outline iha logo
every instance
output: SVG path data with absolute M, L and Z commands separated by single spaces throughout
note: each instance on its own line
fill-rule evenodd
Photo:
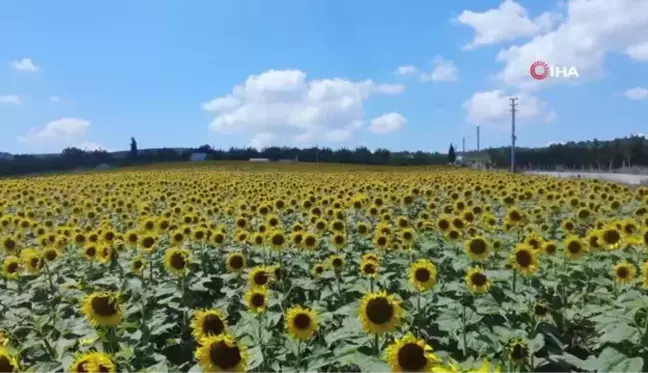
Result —
M 537 61 L 530 65 L 530 74 L 534 79 L 539 80 L 543 80 L 548 77 L 557 78 L 580 78 L 577 68 L 573 66 L 558 66 L 550 65 L 543 61 Z

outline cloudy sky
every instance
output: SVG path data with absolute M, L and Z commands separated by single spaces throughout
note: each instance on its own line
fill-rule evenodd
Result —
M 449 143 L 460 144 L 465 135 L 467 149 L 476 147 L 475 125 L 481 125 L 482 147 L 508 144 L 510 119 L 508 96 L 518 96 L 518 143 L 523 146 L 540 146 L 553 142 L 596 138 L 607 139 L 648 131 L 648 0 L 497 1 L 493 0 L 416 1 L 282 0 L 191 1 L 161 0 L 65 1 L 2 1 L 0 9 L 0 151 L 16 153 L 57 152 L 67 146 L 115 150 L 126 149 L 133 135 L 142 148 L 210 145 L 218 147 L 279 145 L 387 148 L 394 150 L 446 150 Z M 579 77 L 533 80 L 528 69 L 534 61 L 577 69 Z

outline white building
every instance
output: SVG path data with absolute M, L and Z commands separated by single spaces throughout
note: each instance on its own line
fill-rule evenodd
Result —
M 269 162 L 269 159 L 267 158 L 251 158 L 250 157 L 249 162 Z

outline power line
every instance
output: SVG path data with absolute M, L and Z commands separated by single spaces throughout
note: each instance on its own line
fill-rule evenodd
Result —
M 511 154 L 510 158 L 511 166 L 511 172 L 515 172 L 515 144 L 516 140 L 515 127 L 515 113 L 517 112 L 516 105 L 517 97 L 509 97 L 511 109 L 512 118 L 511 125 Z

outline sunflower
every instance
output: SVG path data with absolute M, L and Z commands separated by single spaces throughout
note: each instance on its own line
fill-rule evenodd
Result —
M 44 265 L 44 261 L 41 253 L 33 249 L 24 249 L 21 253 L 22 261 L 23 259 L 23 264 L 28 273 L 36 275 L 40 273 Z
M 388 249 L 391 243 L 390 239 L 387 235 L 383 234 L 377 233 L 374 238 L 373 243 L 376 248 L 385 250 Z
M 337 273 L 339 273 L 343 268 L 345 262 L 343 258 L 339 255 L 331 255 L 328 259 L 329 263 L 329 267 L 335 271 Z
M 445 235 L 446 240 L 450 242 L 454 242 L 460 239 L 462 235 L 460 231 L 454 228 L 450 228 Z
M 400 235 L 399 235 L 403 243 L 407 244 L 408 246 L 412 244 L 415 241 L 416 237 L 416 233 L 414 229 L 409 227 L 401 230 Z
M 87 320 L 94 326 L 117 326 L 121 321 L 123 316 L 122 307 L 118 297 L 115 293 L 103 292 L 95 292 L 85 297 L 81 307 L 81 311 Z
M 542 249 L 544 253 L 548 255 L 552 255 L 556 253 L 557 249 L 557 245 L 555 241 L 547 241 L 543 243 Z
M 208 336 L 219 335 L 225 333 L 227 328 L 226 319 L 222 311 L 218 309 L 205 309 L 203 310 L 197 310 L 194 314 L 194 316 L 191 322 L 192 334 L 197 342 Z
M 637 272 L 634 265 L 626 261 L 614 265 L 613 269 L 613 273 L 615 282 L 625 284 L 632 282 L 636 277 Z
M 409 274 L 409 278 L 410 282 L 417 290 L 421 291 L 428 290 L 435 286 L 437 279 L 437 268 L 434 263 L 429 260 L 425 259 L 419 259 L 410 266 Z
M 467 254 L 471 260 L 476 261 L 486 259 L 490 255 L 491 251 L 491 247 L 488 241 L 484 238 L 479 236 L 472 238 L 466 242 L 465 246 L 465 250 Z
M 245 299 L 248 309 L 253 312 L 257 313 L 264 312 L 267 306 L 268 302 L 268 292 L 266 288 L 262 287 L 256 287 L 249 290 L 245 295 Z
M 247 362 L 249 355 L 247 348 L 241 345 L 231 336 L 224 334 L 205 337 L 201 342 L 201 345 L 195 350 L 195 356 L 203 372 L 245 372 L 247 367 Z
M 526 244 L 518 244 L 510 255 L 509 260 L 510 264 L 519 271 L 523 274 L 529 275 L 535 273 L 538 268 L 537 257 L 535 251 Z
M 268 267 L 264 266 L 255 266 L 250 272 L 248 276 L 248 280 L 250 287 L 264 287 L 268 285 L 270 281 L 270 271 Z
M 142 257 L 138 256 L 135 256 L 131 261 L 131 269 L 133 273 L 137 274 L 141 274 L 145 268 L 146 262 Z
M 488 360 L 484 360 L 479 368 L 470 370 L 469 369 L 468 373 L 501 373 L 501 366 L 497 365 L 491 365 L 489 361 Z
M 18 359 L 13 355 L 4 347 L 0 347 L 0 372 L 19 372 L 20 370 Z
M 10 256 L 6 256 L 3 260 L 2 272 L 5 279 L 10 280 L 16 280 L 19 276 L 21 268 L 21 262 L 19 258 L 15 256 L 11 255 Z
M 373 260 L 362 260 L 360 264 L 360 272 L 364 275 L 368 277 L 374 277 L 374 278 L 378 275 L 379 267 L 377 261 Z
M 53 247 L 48 247 L 43 250 L 43 256 L 48 262 L 52 262 L 59 258 L 60 257 L 60 253 L 57 248 Z
M 340 249 L 344 248 L 347 243 L 346 237 L 345 234 L 341 233 L 337 233 L 332 236 L 331 241 L 332 244 L 335 248 Z
M 442 361 L 439 357 L 432 352 L 432 348 L 422 339 L 417 339 L 410 331 L 404 336 L 396 340 L 386 348 L 385 355 L 387 362 L 390 367 L 392 372 L 430 372 L 434 366 L 440 365 Z
M 317 315 L 314 311 L 298 306 L 293 306 L 286 313 L 286 327 L 290 335 L 294 338 L 305 341 L 311 338 L 318 328 L 318 320 Z
M 314 234 L 309 232 L 304 235 L 302 243 L 302 247 L 309 250 L 313 250 L 317 248 L 319 243 L 318 237 Z
M 600 230 L 600 245 L 609 250 L 613 250 L 618 248 L 622 245 L 623 241 L 623 237 L 618 227 L 614 224 L 608 224 Z
M 318 264 L 320 263 L 313 265 L 312 273 L 313 277 L 318 278 L 325 270 L 325 266 L 322 264 Z
M 528 344 L 522 340 L 516 339 L 509 342 L 508 349 L 508 355 L 510 360 L 518 364 L 522 365 L 526 363 L 529 355 L 529 351 Z
M 642 275 L 643 279 L 642 280 L 642 284 L 643 288 L 648 289 L 648 261 L 645 261 L 642 266 Z
M 436 221 L 436 227 L 442 232 L 447 232 L 451 227 L 451 219 L 450 217 L 446 215 L 441 215 Z
M 566 256 L 573 259 L 577 259 L 583 257 L 587 252 L 587 247 L 585 243 L 582 239 L 575 235 L 568 235 L 565 239 L 563 244 Z
M 393 295 L 389 295 L 384 291 L 365 294 L 362 299 L 359 311 L 359 317 L 363 328 L 367 333 L 374 334 L 380 334 L 392 332 L 401 324 L 403 316 L 403 311 L 398 300 Z
M 186 275 L 188 268 L 190 255 L 190 251 L 186 249 L 182 249 L 175 247 L 171 247 L 166 250 L 164 257 L 164 264 L 167 271 L 168 272 L 173 275 L 179 277 Z
M 72 364 L 69 368 L 70 372 L 77 373 L 100 373 L 98 372 L 112 373 L 117 372 L 117 366 L 110 356 L 101 352 L 90 352 L 79 356 Z
M 285 245 L 287 240 L 284 234 L 281 230 L 277 229 L 269 234 L 268 239 L 273 249 L 277 250 L 281 250 Z
M 147 253 L 150 253 L 156 250 L 156 236 L 150 233 L 147 233 L 142 235 L 139 238 L 139 246 L 141 250 Z
M 533 304 L 532 311 L 533 317 L 539 320 L 547 318 L 549 315 L 549 308 L 545 302 L 537 302 Z
M 469 269 L 465 277 L 465 281 L 467 285 L 472 292 L 476 294 L 481 294 L 485 293 L 489 291 L 492 285 L 488 277 L 484 272 L 484 270 L 480 267 L 474 267 Z
M 379 256 L 377 253 L 373 253 L 370 252 L 363 254 L 361 261 L 370 261 L 379 262 Z
M 226 261 L 228 272 L 241 272 L 246 266 L 246 258 L 243 253 L 239 252 L 233 252 L 227 255 Z

